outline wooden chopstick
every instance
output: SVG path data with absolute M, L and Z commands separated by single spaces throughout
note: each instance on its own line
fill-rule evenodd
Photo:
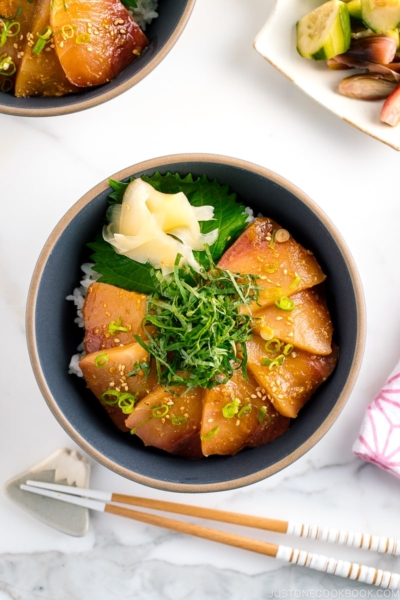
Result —
M 370 584 L 392 590 L 400 589 L 400 574 L 390 572 L 312 553 L 285 546 L 268 543 L 196 525 L 111 504 L 103 500 L 104 496 L 112 496 L 114 495 L 92 490 L 81 489 L 86 492 L 92 492 L 96 499 L 63 493 L 55 490 L 48 489 L 44 487 L 55 487 L 55 484 L 48 484 L 42 483 L 41 487 L 21 484 L 21 489 L 36 494 L 96 510 L 113 514 L 202 538 L 262 554 L 301 566 Z M 56 486 L 75 491 L 79 489 L 67 486 Z
M 220 510 L 150 499 L 146 498 L 62 485 L 28 480 L 27 484 L 38 488 L 70 493 L 74 495 L 122 504 L 132 505 L 162 511 L 189 516 L 271 531 L 288 535 L 342 545 L 398 556 L 400 555 L 400 540 L 374 535 L 326 527 L 316 526 L 237 513 Z

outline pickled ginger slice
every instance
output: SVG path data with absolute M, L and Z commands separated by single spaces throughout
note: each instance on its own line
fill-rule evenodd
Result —
M 192 207 L 185 195 L 181 192 L 174 194 L 164 194 L 155 190 L 152 186 L 140 179 L 136 179 L 128 185 L 124 195 L 122 205 L 115 205 L 111 210 L 110 224 L 102 230 L 104 239 L 112 245 L 116 252 L 140 263 L 150 263 L 153 267 L 162 269 L 164 274 L 171 272 L 178 254 L 194 269 L 199 270 L 199 266 L 193 255 L 193 250 L 204 250 L 206 244 L 210 246 L 216 241 L 218 234 L 218 228 L 207 234 L 201 234 L 199 221 L 213 220 L 214 208 L 205 206 L 198 208 Z

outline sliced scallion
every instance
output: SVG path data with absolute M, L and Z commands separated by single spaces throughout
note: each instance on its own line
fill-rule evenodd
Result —
M 216 426 L 213 428 L 208 432 L 202 436 L 201 435 L 201 440 L 203 441 L 207 441 L 213 439 L 218 433 L 220 429 L 219 426 Z
M 185 424 L 188 422 L 188 418 L 183 415 L 178 415 L 180 416 L 171 416 L 171 422 L 173 425 L 180 426 Z
M 222 413 L 224 417 L 225 418 L 230 419 L 234 417 L 238 412 L 240 403 L 240 401 L 238 398 L 234 398 L 231 402 L 227 403 L 222 409 Z
M 130 327 L 124 326 L 122 326 L 122 317 L 120 317 L 115 321 L 111 321 L 108 327 L 108 332 L 112 335 L 114 335 L 117 331 L 128 332 L 130 329 Z
M 267 352 L 274 354 L 279 353 L 283 344 L 278 338 L 273 338 L 266 342 L 265 347 L 266 352 Z
M 75 39 L 76 44 L 81 45 L 89 43 L 91 41 L 91 37 L 90 34 L 86 33 L 80 33 Z
M 287 344 L 286 344 L 283 350 L 283 354 L 286 356 L 287 356 L 292 353 L 292 352 L 294 348 L 293 344 L 289 343 Z
M 169 406 L 165 404 L 162 404 L 157 406 L 152 409 L 152 414 L 154 418 L 162 418 L 166 416 L 168 414 L 169 410 Z
M 118 406 L 124 414 L 130 414 L 133 412 L 135 403 L 137 398 L 137 396 L 129 393 L 122 393 L 119 397 L 118 402 Z
M 281 296 L 281 297 L 275 300 L 275 307 L 279 309 L 284 311 L 289 312 L 293 311 L 295 307 L 295 302 L 291 299 L 285 296 Z
M 241 408 L 238 414 L 238 418 L 240 419 L 244 416 L 251 413 L 252 411 L 252 406 L 251 404 L 247 404 Z
M 301 281 L 301 277 L 300 276 L 296 276 L 292 283 L 290 285 L 290 289 L 294 289 L 300 282 Z
M 118 402 L 121 393 L 114 389 L 111 388 L 104 392 L 101 397 L 102 401 L 106 404 L 111 405 L 116 405 Z
M 107 353 L 103 353 L 99 355 L 94 359 L 94 363 L 97 368 L 101 368 L 107 365 L 109 358 Z

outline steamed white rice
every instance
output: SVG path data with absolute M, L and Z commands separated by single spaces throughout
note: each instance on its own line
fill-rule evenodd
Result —
M 156 12 L 158 5 L 158 0 L 136 0 L 137 8 L 130 8 L 128 9 L 134 19 L 144 32 L 146 30 L 146 26 L 150 24 L 152 20 L 158 17 L 158 13 Z
M 73 320 L 79 327 L 84 328 L 84 321 L 82 313 L 82 309 L 84 304 L 88 288 L 93 283 L 100 277 L 100 274 L 93 270 L 94 263 L 84 263 L 81 267 L 84 274 L 82 279 L 80 282 L 80 286 L 74 289 L 72 294 L 66 297 L 67 300 L 74 302 L 77 310 L 77 317 Z M 78 364 L 85 354 L 83 343 L 83 342 L 77 348 L 78 352 L 72 356 L 69 366 L 69 373 L 82 377 L 83 374 Z

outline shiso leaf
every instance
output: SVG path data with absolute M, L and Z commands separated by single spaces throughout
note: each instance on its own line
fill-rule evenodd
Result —
M 220 185 L 217 180 L 211 181 L 204 175 L 196 179 L 190 174 L 182 178 L 179 174 L 168 173 L 163 176 L 158 171 L 150 177 L 145 175 L 141 178 L 160 192 L 172 194 L 182 191 L 188 198 L 190 203 L 197 207 L 208 205 L 214 206 L 214 220 L 200 223 L 201 233 L 207 233 L 218 227 L 219 231 L 218 240 L 209 248 L 213 261 L 217 262 L 224 252 L 239 236 L 245 227 L 248 215 L 244 212 L 245 207 L 236 201 L 236 194 L 230 193 L 227 185 Z M 94 270 L 101 274 L 100 282 L 108 283 L 132 291 L 149 294 L 155 292 L 159 286 L 153 267 L 149 264 L 142 264 L 116 253 L 112 246 L 103 240 L 100 233 L 94 242 L 87 245 L 95 252 L 91 256 L 91 260 L 95 263 Z M 110 179 L 109 184 L 113 191 L 109 195 L 111 204 L 122 202 L 125 189 L 133 178 L 127 182 L 120 182 Z M 206 267 L 208 263 L 205 252 L 195 252 L 195 259 Z
M 129 8 L 137 8 L 137 4 L 136 0 L 121 0 L 122 4 L 126 7 Z

